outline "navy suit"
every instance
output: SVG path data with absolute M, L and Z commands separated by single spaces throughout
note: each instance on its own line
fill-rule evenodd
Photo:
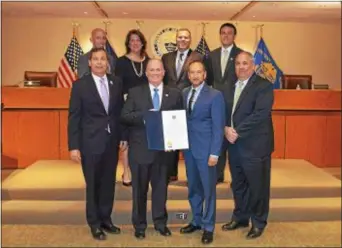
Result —
M 111 216 L 113 205 L 115 189 L 115 178 L 118 160 L 118 152 L 120 140 L 126 140 L 125 133 L 120 123 L 120 116 L 123 105 L 122 83 L 119 78 L 107 75 L 109 91 L 109 109 L 107 114 L 93 78 L 92 74 L 88 74 L 74 82 L 72 87 L 69 108 L 68 131 L 68 142 L 69 150 L 80 150 L 82 167 L 83 172 L 86 184 L 86 211 L 87 221 L 90 226 L 95 228 L 100 227 L 101 223 L 107 223 L 111 222 Z M 110 134 L 108 131 L 108 125 L 110 128 Z
M 225 117 L 225 108 L 224 99 L 222 93 L 204 84 L 202 89 L 198 96 L 191 113 L 187 115 L 187 119 L 189 143 L 189 150 L 184 150 L 184 154 L 188 184 L 188 196 L 193 214 L 192 225 L 197 226 L 201 226 L 205 231 L 214 232 L 216 213 L 216 170 L 215 166 L 210 167 L 208 164 L 209 156 L 214 155 L 219 156 L 221 148 L 224 133 Z M 184 106 L 188 106 L 188 100 L 191 87 L 187 87 L 183 92 Z
M 274 97 L 272 83 L 254 74 L 253 74 L 248 81 L 240 96 L 235 108 L 233 115 L 233 125 L 239 136 L 234 145 L 229 143 L 228 149 L 229 155 L 229 162 L 232 179 L 232 186 L 235 204 L 232 220 L 246 224 L 251 220 L 253 226 L 262 229 L 266 226 L 269 209 L 270 185 L 271 154 L 274 148 L 274 136 L 272 120 L 272 108 Z M 234 96 L 235 86 L 225 88 L 226 111 L 227 121 L 225 126 L 231 126 L 231 119 Z

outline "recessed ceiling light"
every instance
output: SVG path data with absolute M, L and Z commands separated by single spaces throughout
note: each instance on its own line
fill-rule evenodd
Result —
M 87 15 L 89 13 L 85 11 L 84 14 Z
M 129 13 L 127 12 L 122 12 L 123 15 L 127 15 Z
M 254 15 L 251 17 L 255 18 L 257 16 Z

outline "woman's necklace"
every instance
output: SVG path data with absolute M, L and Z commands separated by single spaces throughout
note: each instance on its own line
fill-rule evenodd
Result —
M 143 73 L 143 61 L 145 60 L 145 56 L 140 62 L 140 69 L 139 73 L 138 71 L 133 60 L 131 59 L 130 59 L 133 69 L 135 73 L 138 77 L 142 77 Z

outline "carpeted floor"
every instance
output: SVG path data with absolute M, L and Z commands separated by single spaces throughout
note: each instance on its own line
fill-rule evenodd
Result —
M 65 226 L 19 225 L 2 225 L 2 247 L 129 247 L 201 247 L 201 232 L 185 235 L 179 234 L 179 226 L 171 226 L 173 233 L 171 237 L 163 237 L 154 231 L 152 227 L 148 228 L 145 240 L 136 240 L 133 235 L 133 228 L 130 226 L 123 226 L 121 235 L 108 235 L 107 241 L 97 241 L 93 240 L 87 226 Z M 341 247 L 341 221 L 333 222 L 318 222 L 278 223 L 270 223 L 261 238 L 254 240 L 246 240 L 245 238 L 248 228 L 238 230 L 230 232 L 222 232 L 220 224 L 216 226 L 215 238 L 213 243 L 208 247 Z

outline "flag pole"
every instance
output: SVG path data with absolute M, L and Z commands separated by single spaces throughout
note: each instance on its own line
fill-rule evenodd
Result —
M 107 36 L 108 29 L 108 25 L 112 24 L 111 23 L 111 21 L 107 20 L 103 21 L 103 22 L 105 26 L 105 32 Z
M 142 25 L 140 25 L 144 23 L 144 21 L 138 20 L 136 20 L 136 23 L 138 27 L 137 30 L 140 30 Z
M 202 35 L 203 39 L 205 39 L 206 31 L 206 25 L 210 23 L 206 22 L 207 23 L 204 22 L 200 23 L 202 24 Z M 205 49 L 204 45 L 204 41 L 202 44 L 202 49 L 204 50 Z
M 74 67 L 75 69 L 77 65 L 76 64 L 76 42 L 72 42 L 73 46 L 73 59 Z M 78 29 L 79 24 L 77 22 L 73 22 L 72 24 L 73 28 L 73 35 L 72 39 L 75 39 L 76 37 L 77 27 Z

